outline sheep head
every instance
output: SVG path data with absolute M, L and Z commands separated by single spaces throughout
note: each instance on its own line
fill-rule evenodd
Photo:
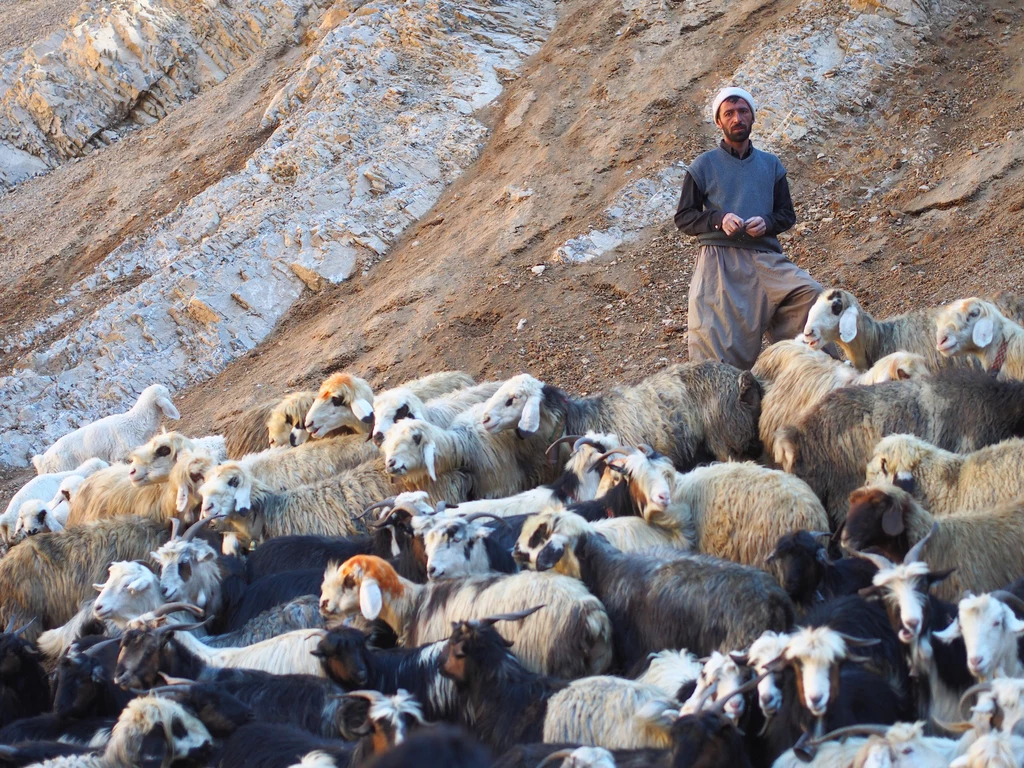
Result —
M 838 696 L 839 664 L 846 660 L 860 660 L 849 651 L 849 647 L 878 644 L 879 640 L 863 640 L 845 635 L 825 626 L 798 629 L 789 638 L 783 658 L 793 666 L 796 673 L 798 693 L 805 707 L 817 718 L 826 714 L 829 704 Z
M 809 311 L 803 334 L 804 341 L 812 349 L 819 349 L 830 342 L 839 341 L 850 343 L 856 338 L 858 331 L 857 327 L 861 308 L 855 297 L 847 291 L 840 289 L 828 289 L 819 295 Z
M 608 467 L 626 477 L 634 505 L 647 522 L 653 522 L 661 519 L 673 504 L 673 497 L 682 477 L 676 471 L 670 459 L 644 446 L 629 453 L 622 459 L 616 459 L 609 462 Z M 607 490 L 608 477 L 602 479 L 599 493 Z M 688 506 L 684 513 L 688 514 Z
M 931 622 L 929 592 L 933 585 L 942 581 L 952 573 L 952 569 L 933 573 L 926 562 L 916 560 L 894 565 L 882 556 L 855 552 L 855 554 L 870 560 L 877 566 L 878 570 L 873 577 L 872 586 L 861 590 L 860 594 L 865 598 L 880 597 L 883 601 L 893 628 L 898 634 L 900 641 L 906 644 L 917 643 L 921 633 Z
M 842 536 L 842 544 L 845 549 L 862 551 L 872 547 L 879 549 L 890 561 L 901 562 L 909 549 L 908 534 L 908 521 L 916 505 L 908 494 L 897 486 L 885 485 L 863 487 L 852 492 L 849 498 L 849 508 Z
M 202 509 L 201 516 L 205 518 L 234 514 L 245 516 L 251 510 L 254 480 L 249 470 L 238 462 L 226 462 L 211 469 L 198 491 L 202 499 Z
M 916 488 L 915 474 L 922 463 L 927 462 L 929 458 L 942 452 L 938 448 L 911 434 L 893 434 L 885 437 L 876 445 L 871 459 L 868 464 L 866 474 L 866 485 L 879 485 L 892 484 L 912 494 Z
M 807 602 L 812 599 L 825 574 L 825 568 L 830 562 L 826 546 L 822 540 L 825 532 L 794 531 L 781 536 L 772 552 L 767 557 L 764 563 L 775 563 L 775 572 L 780 574 L 779 579 L 782 586 L 794 600 Z
M 553 570 L 564 575 L 580 578 L 580 565 L 575 553 L 576 546 L 582 536 L 593 532 L 592 526 L 582 517 L 570 512 L 560 511 L 549 511 L 530 516 L 524 523 L 519 537 L 512 551 L 513 558 L 522 567 L 537 571 Z
M 176 490 L 175 508 L 181 520 L 186 523 L 192 523 L 199 515 L 202 499 L 199 491 L 206 479 L 217 464 L 213 457 L 202 451 L 183 451 L 172 469 L 169 481 Z
M 265 423 L 268 431 L 268 438 L 270 447 L 295 447 L 304 443 L 309 439 L 309 433 L 305 427 L 306 416 L 313 402 L 315 395 L 309 392 L 298 392 L 287 395 L 273 408 Z
M 933 637 L 947 643 L 962 636 L 966 648 L 968 669 L 975 678 L 984 681 L 999 676 L 1019 677 L 1021 671 L 1017 656 L 1017 638 L 1024 633 L 1024 623 L 1003 599 L 1013 600 L 1015 608 L 1020 601 L 1007 593 L 997 593 L 974 596 L 969 594 L 959 602 L 957 618 L 944 630 L 933 633 Z M 1024 602 L 1019 607 L 1024 608 Z
M 158 576 L 147 565 L 134 561 L 112 562 L 108 569 L 108 578 L 105 583 L 92 585 L 100 593 L 93 604 L 93 613 L 96 618 L 106 621 L 111 621 L 123 629 L 129 620 L 155 609 L 163 603 Z
M 534 433 L 539 429 L 541 420 L 541 408 L 544 398 L 544 383 L 527 374 L 520 374 L 509 379 L 490 397 L 479 411 L 479 419 L 482 426 L 489 432 L 493 433 L 516 428 L 525 433 Z
M 23 503 L 19 509 L 14 532 L 15 541 L 23 532 L 27 537 L 42 533 L 63 531 L 63 527 L 54 515 L 49 505 L 41 500 L 31 499 Z
M 324 382 L 305 416 L 304 425 L 310 436 L 314 438 L 320 437 L 336 429 L 347 428 L 357 433 L 364 434 L 372 432 L 374 415 L 371 403 L 374 398 L 372 390 L 366 380 L 344 373 L 335 373 L 328 377 Z
M 584 501 L 594 499 L 601 495 L 604 485 L 603 480 L 606 470 L 605 455 L 621 446 L 618 436 L 613 433 L 588 432 L 578 439 L 571 436 L 560 438 L 552 447 L 562 440 L 574 440 L 572 452 L 563 469 L 579 478 L 579 486 L 573 495 L 574 501 Z
M 331 564 L 327 567 L 321 589 L 320 613 L 326 618 L 344 618 L 360 612 L 368 620 L 374 620 L 379 617 L 389 601 L 404 595 L 406 589 L 402 580 L 392 566 L 378 556 L 360 555 L 351 558 L 339 566 Z
M 376 396 L 373 401 L 374 426 L 372 432 L 371 439 L 379 448 L 383 443 L 386 435 L 395 424 L 404 419 L 414 419 L 423 420 L 425 409 L 423 401 L 407 387 L 397 387 L 386 391 Z
M 991 344 L 997 328 L 1005 318 L 992 303 L 976 298 L 969 298 L 954 302 L 941 308 L 935 317 L 936 335 L 936 349 L 945 356 L 953 356 L 982 351 Z
M 724 715 L 735 722 L 743 715 L 745 704 L 744 697 L 731 695 L 749 682 L 751 676 L 751 670 L 745 663 L 741 664 L 737 659 L 743 660 L 741 656 L 724 655 L 715 650 L 705 661 L 698 677 L 695 689 L 679 711 L 681 715 L 693 714 L 701 709 L 709 702 L 721 701 Z
M 181 416 L 171 400 L 171 396 L 167 387 L 159 384 L 154 384 L 144 389 L 133 407 L 132 411 L 151 409 L 158 410 L 169 420 L 178 420 Z
M 861 385 L 866 385 L 894 381 L 919 379 L 932 373 L 926 359 L 921 355 L 904 351 L 899 351 L 885 356 L 880 359 L 867 371 L 855 378 L 854 383 Z
M 69 507 L 72 498 L 86 478 L 79 474 L 71 475 L 62 479 L 57 492 L 47 505 L 55 517 L 66 520 L 69 511 Z
M 432 481 L 437 481 L 436 452 L 436 434 L 437 428 L 427 422 L 414 419 L 407 419 L 399 422 L 390 429 L 381 446 L 388 474 L 415 482 L 428 477 Z
M 133 485 L 141 486 L 166 482 L 181 452 L 191 446 L 191 440 L 178 432 L 170 432 L 154 436 L 147 443 L 132 450 L 129 455 L 129 476 Z

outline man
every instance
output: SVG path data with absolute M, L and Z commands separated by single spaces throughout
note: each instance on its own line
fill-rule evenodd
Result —
M 715 122 L 724 135 L 718 147 L 699 155 L 688 168 L 674 222 L 686 234 L 697 237 L 700 247 L 689 290 L 688 348 L 690 361 L 716 359 L 749 370 L 759 354 L 762 336 L 766 331 L 771 341 L 796 337 L 802 330 L 810 307 L 823 288 L 806 273 L 783 256 L 777 235 L 793 226 L 796 218 L 784 167 L 776 156 L 753 147 L 749 137 L 756 113 L 753 97 L 743 89 L 731 87 L 718 92 L 712 106 Z

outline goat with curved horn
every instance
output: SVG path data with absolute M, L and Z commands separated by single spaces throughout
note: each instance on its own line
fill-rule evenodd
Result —
M 590 437 L 584 436 L 578 438 L 573 445 L 573 453 L 577 453 L 582 446 L 587 445 L 599 450 L 605 450 L 605 446 L 596 439 Z
M 538 611 L 546 605 L 542 604 L 531 608 L 516 612 L 495 615 L 481 619 L 476 622 L 478 626 L 491 626 L 500 621 L 516 621 L 521 620 L 529 616 Z
M 545 455 L 549 458 L 553 458 L 552 453 L 559 447 L 564 444 L 573 443 L 573 450 L 575 453 L 577 441 L 584 439 L 583 436 L 575 435 L 564 435 L 556 440 L 546 448 Z
M 961 715 L 966 718 L 968 716 L 964 710 L 965 704 L 969 701 L 972 696 L 993 690 L 991 682 L 981 682 L 973 685 L 964 692 L 959 701 L 959 707 Z
M 356 516 L 354 519 L 359 520 L 363 519 L 373 511 L 383 507 L 392 507 L 396 501 L 396 497 L 392 496 L 380 501 L 374 503 L 367 507 L 361 514 Z
M 1010 607 L 1019 618 L 1024 616 L 1024 600 L 1021 600 L 1017 595 L 1005 590 L 997 590 L 990 593 L 990 595 Z
M 189 526 L 185 531 L 181 537 L 181 541 L 191 541 L 202 529 L 205 526 L 212 521 L 227 516 L 225 515 L 215 515 L 207 518 L 203 518 Z
M 938 530 L 939 524 L 935 522 L 929 532 L 909 550 L 904 558 L 904 563 L 918 562 L 922 560 L 921 555 L 923 548 L 936 532 Z
M 891 569 L 895 565 L 885 557 L 877 554 L 858 551 L 859 550 L 849 550 L 849 553 L 853 556 L 867 560 L 876 566 L 880 570 Z
M 618 455 L 629 456 L 631 452 L 627 449 L 622 447 L 616 447 L 596 457 L 595 464 L 603 461 L 607 461 L 608 458 L 614 455 Z
M 869 736 L 873 735 L 884 736 L 887 732 L 890 726 L 869 724 L 857 724 L 836 729 L 819 737 L 809 739 L 804 743 L 809 746 L 818 746 L 829 741 L 840 740 L 856 736 Z

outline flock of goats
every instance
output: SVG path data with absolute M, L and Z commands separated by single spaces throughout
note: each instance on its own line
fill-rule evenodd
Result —
M 463 373 L 436 373 L 376 394 L 356 375 L 333 373 L 316 392 L 299 392 L 238 414 L 221 435 L 191 438 L 159 427 L 179 415 L 165 386 L 149 386 L 130 410 L 82 426 L 33 459 L 38 474 L 14 496 L 0 520 L 6 551 L 0 567 L 0 765 L 300 768 L 371 765 L 458 768 L 853 766 L 1024 766 L 1024 671 L 1017 639 L 1024 631 L 1024 355 L 1024 302 L 1001 294 L 875 321 L 846 290 L 822 293 L 800 338 L 771 345 L 749 372 L 711 361 L 665 367 L 637 384 L 582 399 L 526 374 L 479 385 Z M 821 351 L 834 342 L 848 363 Z

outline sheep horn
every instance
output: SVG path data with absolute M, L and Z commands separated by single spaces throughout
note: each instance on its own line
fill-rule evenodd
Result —
M 622 447 L 616 447 L 605 453 L 600 455 L 595 459 L 595 463 L 607 460 L 610 456 L 618 454 L 625 456 L 629 456 L 631 452 Z
M 198 684 L 194 681 L 186 681 L 188 682 L 178 684 L 159 686 L 154 687 L 148 690 L 134 689 L 129 689 L 138 695 L 159 695 L 163 693 L 180 693 L 185 687 Z
M 768 564 L 774 561 L 778 555 L 778 551 L 777 547 L 771 551 L 765 558 L 764 563 Z
M 581 436 L 575 435 L 564 435 L 553 442 L 545 451 L 545 456 L 552 459 L 552 452 L 560 446 L 571 442 L 574 443 L 578 440 L 582 439 Z
M 937 521 L 926 536 L 919 541 L 909 550 L 904 558 L 905 563 L 921 561 L 921 553 L 924 547 L 938 529 Z
M 394 505 L 396 497 L 392 496 L 372 504 L 368 507 L 359 515 L 353 519 L 359 520 L 364 518 L 374 510 L 385 506 L 390 507 Z
M 172 686 L 195 685 L 197 681 L 186 678 L 176 677 L 171 676 L 163 672 L 157 672 L 158 676 L 164 680 L 167 685 Z
M 563 760 L 571 756 L 575 750 L 575 748 L 568 748 L 555 751 L 546 756 L 537 766 L 537 768 L 545 768 L 559 760 Z
M 980 683 L 977 683 L 966 690 L 960 699 L 959 706 L 961 715 L 966 717 L 964 710 L 964 706 L 971 696 L 985 692 L 991 691 L 992 687 L 991 682 L 984 682 Z
M 807 533 L 811 536 L 816 538 L 821 537 L 831 537 L 832 533 L 829 531 L 808 531 Z
M 894 564 L 885 557 L 881 555 L 853 550 L 849 550 L 850 554 L 857 557 L 868 560 L 874 564 L 878 570 L 889 569 L 893 568 Z
M 735 695 L 744 695 L 748 692 L 755 689 L 759 682 L 772 673 L 767 671 L 750 680 L 727 695 L 716 701 L 709 710 L 720 714 L 724 713 L 725 703 Z
M 1018 617 L 1024 614 L 1024 600 L 1021 600 L 1017 595 L 1005 590 L 998 590 L 991 593 L 991 596 L 1010 607 Z
M 804 744 L 811 746 L 817 746 L 828 741 L 839 739 L 843 739 L 853 736 L 865 736 L 876 735 L 883 736 L 888 730 L 888 726 L 868 724 L 861 724 L 848 726 L 836 729 L 820 737 L 809 739 Z
M 499 621 L 517 621 L 525 618 L 545 607 L 545 603 L 528 609 L 516 612 L 496 615 L 479 620 L 479 624 L 485 626 L 490 626 Z
M 373 522 L 367 523 L 367 527 L 376 530 L 384 527 L 389 524 L 390 520 L 399 509 L 406 512 L 410 512 L 410 510 L 401 505 L 392 506 L 379 520 Z
M 487 512 L 477 512 L 466 516 L 461 519 L 468 523 L 482 518 L 492 518 L 496 520 L 504 527 L 509 527 L 509 523 L 502 517 L 496 514 Z
M 30 621 L 19 629 L 13 632 L 14 637 L 21 637 L 36 621 L 36 617 L 33 617 Z

